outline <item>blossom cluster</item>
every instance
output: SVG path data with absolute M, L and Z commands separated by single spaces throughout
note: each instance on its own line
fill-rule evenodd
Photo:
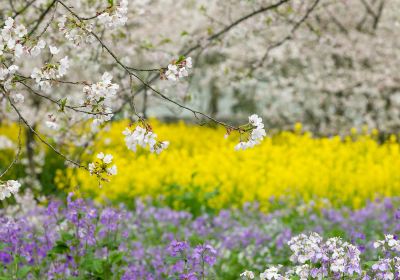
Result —
M 5 53 L 9 52 L 13 53 L 16 57 L 20 57 L 23 53 L 23 38 L 27 33 L 25 26 L 21 24 L 17 26 L 13 18 L 9 17 L 5 21 L 4 27 L 1 29 L 0 36 L 0 57 Z
M 6 89 L 10 89 L 11 88 L 13 75 L 18 71 L 19 67 L 16 65 L 12 65 L 6 68 L 4 66 L 4 68 L 0 66 L 0 82 L 3 82 L 3 84 Z M 16 101 L 15 99 L 14 101 Z
M 360 258 L 360 251 L 354 246 L 346 242 L 344 242 L 339 238 L 331 238 L 324 242 L 321 236 L 317 233 L 311 233 L 309 236 L 302 234 L 291 239 L 288 244 L 292 252 L 290 259 L 293 263 L 299 263 L 300 265 L 295 268 L 296 274 L 302 278 L 300 279 L 307 279 L 311 276 L 313 278 L 323 278 L 332 275 L 337 278 L 344 276 L 352 276 L 356 274 L 361 275 Z
M 188 76 L 188 72 L 192 67 L 192 58 L 190 57 L 186 57 L 188 58 L 183 58 L 173 63 L 168 65 L 167 70 L 162 75 L 162 77 L 166 77 L 164 78 L 171 81 L 177 81 L 180 79 Z
M 63 33 L 66 39 L 76 45 L 81 45 L 79 44 L 84 43 L 91 44 L 95 39 L 91 33 L 93 29 L 93 24 L 90 23 L 78 22 L 74 19 L 64 15 L 59 18 L 58 25 L 59 30 Z
M 148 147 L 151 153 L 160 154 L 163 150 L 167 149 L 169 145 L 168 141 L 157 141 L 157 135 L 147 126 L 144 128 L 139 125 L 132 131 L 130 128 L 126 128 L 123 132 L 123 135 L 125 135 L 125 143 L 129 150 L 136 152 L 137 150 L 137 146 L 144 148 Z
M 3 199 L 8 198 L 12 195 L 10 194 L 17 194 L 21 185 L 18 181 L 14 180 L 9 180 L 5 182 L 0 182 L 0 200 L 5 200 Z
M 263 139 L 266 135 L 266 134 L 262 120 L 258 115 L 254 114 L 250 116 L 249 117 L 249 124 L 247 125 L 243 128 L 244 132 L 247 136 L 247 140 L 243 142 L 240 138 L 241 141 L 235 146 L 235 150 L 244 150 L 249 148 L 253 148 L 255 146 L 260 144 Z M 242 137 L 242 131 L 241 133 L 241 137 Z
M 400 277 L 400 258 L 396 255 L 391 258 L 388 257 L 374 261 L 369 270 L 362 270 L 362 265 L 360 257 L 361 253 L 357 247 L 344 241 L 338 237 L 329 238 L 325 243 L 322 237 L 317 233 L 314 232 L 309 235 L 301 234 L 292 238 L 288 243 L 292 253 L 290 260 L 296 265 L 292 267 L 284 267 L 283 265 L 271 266 L 260 274 L 260 280 L 272 279 L 279 280 L 288 280 L 295 276 L 301 280 L 314 279 L 362 279 L 366 280 L 373 279 L 396 279 Z M 242 279 L 255 279 L 255 274 L 251 271 L 246 271 L 241 274 Z M 386 239 L 393 240 L 393 235 L 387 235 Z
M 52 130 L 58 130 L 59 128 L 59 123 L 58 125 L 56 117 L 52 114 L 48 114 L 48 119 L 49 120 L 45 121 L 45 123 L 48 128 Z
M 399 240 L 394 236 L 390 234 L 386 235 L 384 240 L 379 240 L 374 243 L 374 248 L 380 248 L 384 251 L 386 251 L 391 252 L 391 251 L 400 253 L 400 240 Z
M 83 105 L 90 108 L 91 116 L 94 120 L 92 125 L 97 126 L 111 119 L 113 115 L 111 105 L 112 101 L 116 94 L 119 88 L 119 85 L 111 82 L 112 78 L 113 78 L 111 74 L 106 71 L 102 76 L 100 81 L 95 84 L 89 85 L 84 86 L 83 91 L 85 96 Z
M 0 31 L 0 57 L 6 54 L 11 54 L 16 58 L 20 58 L 24 55 L 34 56 L 35 57 L 39 55 L 46 46 L 46 42 L 41 39 L 35 40 L 27 37 L 27 31 L 26 27 L 22 24 L 17 24 L 13 18 L 9 17 L 4 21 L 4 27 Z
M 89 171 L 91 175 L 97 175 L 95 176 L 102 178 L 100 177 L 104 174 L 112 176 L 117 174 L 117 168 L 115 164 L 111 165 L 113 158 L 114 157 L 110 154 L 99 153 L 96 157 L 97 157 L 98 161 L 89 163 L 88 168 Z
M 60 61 L 56 63 L 48 63 L 39 69 L 39 68 L 35 67 L 32 71 L 31 78 L 34 79 L 37 84 L 41 89 L 46 90 L 50 89 L 51 87 L 51 80 L 57 79 L 63 77 L 67 72 L 70 66 L 70 62 L 68 56 L 63 57 L 65 58 L 60 59 Z
M 116 28 L 125 25 L 128 19 L 127 17 L 128 9 L 128 0 L 121 0 L 119 4 L 115 9 L 114 11 L 101 13 L 98 17 L 99 22 L 107 27 L 112 28 Z M 115 7 L 111 7 L 110 9 L 114 8 Z

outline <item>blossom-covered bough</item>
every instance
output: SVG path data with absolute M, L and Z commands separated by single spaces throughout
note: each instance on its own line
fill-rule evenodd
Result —
M 191 114 L 202 124 L 208 121 L 225 127 L 228 135 L 234 132 L 239 133 L 239 143 L 235 149 L 246 149 L 258 144 L 266 135 L 262 121 L 257 115 L 250 116 L 248 124 L 241 126 L 229 124 L 185 102 L 198 63 L 209 55 L 217 46 L 241 46 L 243 42 L 232 41 L 236 31 L 244 25 L 254 33 L 269 29 L 270 22 L 291 21 L 291 32 L 281 41 L 266 48 L 272 50 L 290 39 L 298 28 L 305 23 L 319 1 L 311 1 L 306 5 L 290 0 L 261 1 L 243 6 L 243 11 L 230 11 L 225 17 L 217 21 L 221 8 L 219 2 L 195 1 L 190 5 L 182 0 L 180 12 L 175 10 L 177 3 L 170 1 L 158 1 L 154 3 L 138 1 L 70 1 L 58 0 L 46 1 L 38 0 L 1 2 L 0 47 L 0 120 L 19 121 L 20 126 L 26 126 L 26 152 L 33 178 L 36 177 L 33 159 L 38 140 L 64 159 L 66 163 L 84 169 L 101 180 L 106 180 L 117 172 L 115 165 L 109 166 L 110 155 L 99 154 L 96 161 L 88 165 L 80 162 L 80 155 L 68 155 L 68 147 L 73 145 L 87 148 L 92 144 L 98 131 L 105 128 L 108 121 L 116 118 L 131 117 L 133 128 L 129 127 L 124 132 L 127 148 L 134 151 L 140 146 L 158 154 L 169 146 L 169 141 L 159 140 L 146 119 L 146 109 L 151 105 L 148 97 L 152 98 L 153 105 L 163 101 Z M 167 29 L 171 38 L 165 37 L 157 47 L 146 39 L 154 27 L 154 20 L 167 20 L 157 27 Z M 183 26 L 179 20 L 173 21 L 158 17 L 164 13 L 169 16 L 168 9 L 174 9 L 175 13 L 186 13 L 192 11 L 191 24 Z M 18 191 L 19 183 L 10 179 L 1 183 L 1 200 Z M 17 161 L 21 150 L 21 134 L 15 159 L 10 167 Z M 251 30 L 252 22 L 268 20 L 264 26 L 257 25 Z M 157 65 L 152 67 L 138 67 L 134 65 Z M 8 172 L 9 168 L 0 174 L 0 178 Z M 85 128 L 88 121 L 92 124 L 89 129 Z M 182 30 L 176 38 L 177 28 Z M 181 97 L 182 85 L 185 97 Z M 142 110 L 137 109 L 141 102 Z

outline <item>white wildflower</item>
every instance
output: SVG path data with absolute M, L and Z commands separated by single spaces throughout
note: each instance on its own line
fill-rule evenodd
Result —
M 164 75 L 167 80 L 176 81 L 189 75 L 188 70 L 188 69 L 192 68 L 192 59 L 189 57 L 185 59 L 178 63 L 169 64 L 166 71 Z
M 56 122 L 52 121 L 47 121 L 45 122 L 47 127 L 53 130 L 58 130 L 59 126 Z
M 39 40 L 39 41 L 36 46 L 35 46 L 30 50 L 30 54 L 34 56 L 38 56 L 41 52 L 43 48 L 44 49 L 46 45 L 45 41 L 43 40 Z
M 245 280 L 252 279 L 256 278 L 255 277 L 254 273 L 251 271 L 247 271 L 248 270 L 244 271 L 244 272 L 240 274 L 240 277 Z
M 123 133 L 125 136 L 125 141 L 127 148 L 135 152 L 137 151 L 137 146 L 144 148 L 149 147 L 150 152 L 160 154 L 164 150 L 168 148 L 170 142 L 166 141 L 161 142 L 157 141 L 157 134 L 154 133 L 140 126 L 137 126 L 134 131 L 128 128 L 125 129 Z
M 104 156 L 103 161 L 104 163 L 108 164 L 112 162 L 113 156 L 110 154 L 108 154 Z
M 281 266 L 275 267 L 277 266 L 272 266 L 264 271 L 264 272 L 260 274 L 260 280 L 272 280 L 270 279 L 280 280 L 282 279 L 282 275 L 278 273 Z
M 59 49 L 57 47 L 53 46 L 49 46 L 50 53 L 53 55 L 57 55 L 59 53 Z
M 24 25 L 21 24 L 19 25 L 15 28 L 15 33 L 18 37 L 22 38 L 23 37 L 27 34 L 27 30 Z
M 12 99 L 14 103 L 23 103 L 24 101 L 24 96 L 20 93 L 15 93 L 17 94 L 13 94 L 11 95 L 11 99 Z
M 89 163 L 88 168 L 89 171 L 91 175 L 97 175 L 95 176 L 101 177 L 103 173 L 104 174 L 112 176 L 117 174 L 117 167 L 115 164 L 111 166 L 112 161 L 114 157 L 110 154 L 104 154 L 103 152 L 99 152 L 96 157 L 99 161 Z
M 98 18 L 99 22 L 110 28 L 116 28 L 125 25 L 127 21 L 128 5 L 128 0 L 121 0 L 118 7 L 112 12 L 114 13 L 105 12 L 98 16 Z
M 24 50 L 22 45 L 18 43 L 18 44 L 15 45 L 14 51 L 15 55 L 17 58 L 21 57 L 22 53 L 23 55 Z
M 248 125 L 243 129 L 249 131 L 250 130 L 251 131 L 246 141 L 241 141 L 235 146 L 235 150 L 243 150 L 254 147 L 255 146 L 261 143 L 261 142 L 266 135 L 266 132 L 264 128 L 264 125 L 261 118 L 257 115 L 254 114 L 249 117 L 249 121 Z
M 69 61 L 68 56 L 66 56 L 60 60 L 59 65 L 58 72 L 58 76 L 56 77 L 61 77 L 65 75 L 66 74 L 69 67 Z
M 111 166 L 113 167 L 107 168 L 107 173 L 110 175 L 116 175 L 117 173 L 117 169 L 116 165 Z
M 96 127 L 101 124 L 111 119 L 113 115 L 111 105 L 114 97 L 119 89 L 119 85 L 112 83 L 112 75 L 107 72 L 105 72 L 102 76 L 100 81 L 95 84 L 90 85 L 83 87 L 83 92 L 85 95 L 84 105 L 90 107 L 91 112 L 96 113 L 92 115 L 94 119 L 92 124 Z
M 21 185 L 18 181 L 14 180 L 9 180 L 3 183 L 0 183 L 0 200 L 3 200 L 11 196 L 11 194 L 17 194 Z

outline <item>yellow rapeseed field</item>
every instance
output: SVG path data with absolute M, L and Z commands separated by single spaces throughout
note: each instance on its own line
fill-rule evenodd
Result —
M 233 147 L 238 139 L 234 136 L 224 139 L 225 130 L 180 123 L 176 124 L 164 124 L 153 121 L 153 127 L 160 140 L 170 140 L 170 147 L 159 156 L 143 150 L 135 153 L 126 148 L 122 133 L 128 122 L 121 121 L 112 124 L 111 129 L 100 134 L 92 154 L 85 159 L 89 162 L 93 160 L 98 152 L 111 153 L 118 168 L 118 174 L 100 188 L 96 178 L 84 170 L 68 170 L 67 175 L 70 179 L 65 181 L 65 172 L 59 172 L 58 185 L 62 188 L 74 188 L 78 186 L 83 193 L 88 193 L 100 199 L 114 199 L 132 200 L 136 197 L 161 197 L 172 200 L 175 207 L 179 208 L 182 201 L 193 199 L 216 210 L 228 206 L 238 206 L 251 201 L 267 202 L 271 197 L 283 197 L 288 200 L 297 199 L 308 201 L 319 198 L 327 198 L 335 205 L 345 204 L 352 207 L 359 207 L 368 199 L 373 199 L 378 196 L 398 196 L 400 192 L 400 156 L 399 145 L 394 135 L 386 143 L 379 144 L 375 139 L 374 132 L 370 135 L 353 135 L 342 139 L 338 136 L 329 138 L 313 138 L 310 133 L 302 133 L 299 124 L 294 132 L 282 132 L 264 140 L 260 146 L 244 151 L 234 151 Z

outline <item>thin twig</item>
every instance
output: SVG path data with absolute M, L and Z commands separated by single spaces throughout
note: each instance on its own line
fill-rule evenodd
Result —
M 259 62 L 251 69 L 251 73 L 255 68 L 261 67 L 264 63 L 267 58 L 268 58 L 270 51 L 282 45 L 287 41 L 292 39 L 294 34 L 297 30 L 306 20 L 315 8 L 320 1 L 321 0 L 316 0 L 307 10 L 303 17 L 293 26 L 289 34 L 279 41 L 271 45 L 267 48 L 267 50 Z
M 34 27 L 28 32 L 28 37 L 29 37 L 34 33 L 46 16 L 50 11 L 53 6 L 57 3 L 57 0 L 53 0 L 51 3 L 39 17 L 36 21 L 36 23 Z
M 53 99 L 36 91 L 31 87 L 25 83 L 21 81 L 17 81 L 24 86 L 31 92 L 36 95 L 49 101 L 56 104 L 61 107 L 63 106 L 76 112 L 92 115 L 110 115 L 114 113 L 93 112 L 77 109 L 79 108 L 86 107 L 84 106 L 71 106 L 66 104 L 64 105 L 61 104 L 60 101 Z
M 21 151 L 21 133 L 22 129 L 21 122 L 21 118 L 19 118 L 19 124 L 18 141 L 18 147 L 17 152 L 13 160 L 7 168 L 0 174 L 0 178 L 2 178 L 13 166 L 18 161 Z
M 239 128 L 228 124 L 218 120 L 204 113 L 197 110 L 193 109 L 174 100 L 168 97 L 156 89 L 146 82 L 135 73 L 134 73 L 124 64 L 122 62 L 113 52 L 101 39 L 97 34 L 92 31 L 90 33 L 100 44 L 115 61 L 118 65 L 122 67 L 127 73 L 129 75 L 134 77 L 142 83 L 146 87 L 151 90 L 165 100 L 176 105 L 177 106 L 191 112 L 195 115 L 200 115 L 204 117 L 209 120 L 232 130 L 239 130 Z M 65 7 L 69 12 L 79 20 L 79 16 L 74 13 L 73 11 L 60 1 L 58 0 L 61 5 Z M 280 1 L 285 3 L 287 1 Z M 232 25 L 231 29 L 234 26 Z M 231 28 L 227 29 L 228 30 Z
M 10 97 L 7 94 L 7 92 L 3 86 L 1 86 L 2 92 L 3 90 L 3 95 L 7 98 L 10 104 L 19 117 L 24 123 L 27 127 L 41 142 L 47 146 L 57 154 L 63 158 L 68 162 L 69 162 L 78 167 L 83 169 L 88 170 L 88 168 L 75 161 L 70 159 L 62 153 L 56 149 L 53 145 L 49 143 L 34 129 L 33 128 L 22 115 L 21 113 L 12 101 Z
M 14 14 L 12 17 L 14 19 L 18 16 L 23 13 L 36 1 L 38 0 L 33 0 L 29 2 L 28 1 L 27 5 L 26 5 Z M 3 28 L 5 25 L 4 21 L 0 26 L 0 28 Z M 15 0 L 10 0 L 10 2 L 14 1 Z
M 254 16 L 270 10 L 275 9 L 287 2 L 290 0 L 282 0 L 276 3 L 256 10 L 236 20 L 232 23 L 216 33 L 210 36 L 206 39 L 209 43 L 210 42 L 218 38 L 229 31 L 234 27 L 244 21 Z M 201 47 L 202 43 L 198 43 L 187 50 L 184 54 L 185 56 L 189 54 L 193 51 Z

